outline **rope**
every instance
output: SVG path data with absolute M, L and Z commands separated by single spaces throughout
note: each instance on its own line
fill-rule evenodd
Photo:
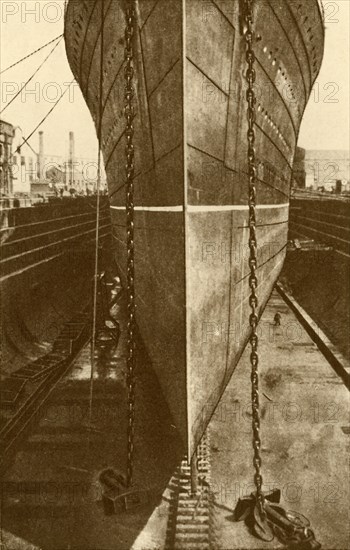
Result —
M 37 155 L 37 151 L 35 151 L 31 144 L 28 142 L 27 144 L 28 146 L 31 150 L 36 157 Z M 21 130 L 22 134 L 22 137 L 23 135 L 24 139 L 26 139 L 23 133 L 23 131 L 21 127 L 17 127 Z M 11 153 L 10 158 L 12 158 L 13 154 L 14 153 Z M 19 148 L 21 147 L 19 146 L 18 146 Z
M 55 103 L 53 106 L 47 113 L 44 117 L 29 135 L 28 137 L 24 139 L 18 147 L 17 146 L 16 152 L 19 152 L 19 150 L 24 144 L 28 143 L 29 140 L 38 129 L 45 121 L 55 108 L 70 88 L 74 81 L 74 78 L 69 84 L 65 91 L 63 93 Z
M 51 55 L 58 46 L 62 40 L 62 36 L 57 43 L 54 46 L 39 66 L 30 77 L 22 86 L 20 89 L 4 108 L 0 111 L 1 115 L 15 100 L 22 92 L 23 90 L 40 70 Z
M 59 35 L 55 38 L 51 40 L 39 48 L 35 50 L 29 54 L 19 60 L 8 67 L 0 71 L 0 74 L 2 74 L 9 70 L 28 58 L 40 51 L 55 41 L 63 37 L 63 34 Z
M 92 337 L 91 344 L 91 360 L 90 383 L 89 416 L 89 426 L 91 426 L 92 418 L 93 387 L 95 360 L 96 338 L 97 312 L 98 275 L 99 234 L 100 214 L 100 195 L 101 173 L 101 149 L 102 135 L 103 93 L 103 77 L 104 55 L 104 27 L 103 23 L 104 11 L 104 0 L 101 0 L 102 4 L 102 17 L 101 36 L 100 59 L 100 72 L 99 95 L 99 116 L 98 139 L 98 157 L 97 190 L 96 218 L 95 239 L 95 255 L 94 278 L 93 301 Z

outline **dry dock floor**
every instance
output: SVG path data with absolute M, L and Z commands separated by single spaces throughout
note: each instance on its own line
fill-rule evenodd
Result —
M 75 363 L 69 376 L 59 384 L 35 424 L 17 449 L 2 482 L 1 519 L 3 545 L 9 550 L 128 550 L 152 550 L 164 548 L 167 523 L 168 494 L 166 487 L 182 455 L 181 444 L 149 365 L 142 365 L 137 378 L 138 395 L 135 452 L 135 482 L 147 496 L 142 507 L 119 515 L 105 516 L 98 481 L 98 473 L 107 466 L 122 470 L 125 463 L 125 342 L 122 338 L 116 355 L 106 346 L 97 350 L 91 423 L 89 419 L 90 374 L 89 347 L 85 348 Z M 266 489 L 281 488 L 283 507 L 306 514 L 324 550 L 344 550 L 349 548 L 349 392 L 278 294 L 273 292 L 260 323 L 262 447 L 263 475 Z M 210 424 L 212 475 L 212 489 L 215 494 L 217 547 L 226 550 L 282 547 L 279 543 L 263 543 L 251 536 L 244 524 L 232 522 L 232 512 L 239 497 L 252 491 L 252 462 L 249 351 L 247 347 Z M 281 327 L 273 327 L 273 320 L 277 309 L 281 314 Z
M 349 392 L 278 294 L 274 291 L 261 319 L 260 356 L 261 381 L 260 386 L 263 476 L 266 490 L 280 488 L 282 495 L 281 503 L 287 509 L 295 510 L 307 516 L 323 548 L 329 550 L 349 549 Z M 213 488 L 220 511 L 220 542 L 223 548 L 270 548 L 272 544 L 258 545 L 256 539 L 247 536 L 245 524 L 233 524 L 229 519 L 238 497 L 252 491 L 252 459 L 249 362 L 249 349 L 246 349 L 228 386 L 211 424 Z M 274 328 L 273 321 L 276 311 L 281 312 L 281 326 Z

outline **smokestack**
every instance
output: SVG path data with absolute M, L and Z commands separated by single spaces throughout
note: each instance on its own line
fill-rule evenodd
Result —
M 38 178 L 39 180 L 43 180 L 45 179 L 44 168 L 44 144 L 43 131 L 39 131 L 39 146 L 38 167 Z
M 69 181 L 70 185 L 73 185 L 74 177 L 74 163 L 75 149 L 74 136 L 74 132 L 70 131 L 69 134 Z

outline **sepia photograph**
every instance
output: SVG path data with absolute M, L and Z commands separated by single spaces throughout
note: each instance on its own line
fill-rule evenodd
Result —
M 0 0 L 0 550 L 350 550 L 350 37 L 350 0 Z

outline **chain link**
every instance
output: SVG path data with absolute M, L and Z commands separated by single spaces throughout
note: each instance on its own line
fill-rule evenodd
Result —
M 258 337 L 257 333 L 258 317 L 257 313 L 258 307 L 257 289 L 258 283 L 256 274 L 257 268 L 256 209 L 256 167 L 255 144 L 255 132 L 254 127 L 256 114 L 255 110 L 256 98 L 254 86 L 256 75 L 254 67 L 255 57 L 253 49 L 253 0 L 244 0 L 244 14 L 247 69 L 246 73 L 247 89 L 246 93 L 248 125 L 247 138 L 248 149 L 247 154 L 248 163 L 249 195 L 248 201 L 249 211 L 249 266 L 250 270 L 249 281 L 250 292 L 249 303 L 251 310 L 249 321 L 251 329 L 250 341 L 251 351 L 250 357 L 251 369 L 252 428 L 253 432 L 253 448 L 254 452 L 253 463 L 255 471 L 254 480 L 256 488 L 256 497 L 262 518 L 266 517 L 264 506 L 264 496 L 262 490 L 261 459 L 260 452 L 261 448 L 259 402 L 259 387 L 258 366 L 259 362 L 258 351 Z
M 127 370 L 128 406 L 127 451 L 127 487 L 131 486 L 133 482 L 134 427 L 135 412 L 135 312 L 134 267 L 134 155 L 133 137 L 134 133 L 133 120 L 135 115 L 133 103 L 134 95 L 133 77 L 134 73 L 133 61 L 134 55 L 133 45 L 135 14 L 131 1 L 126 11 L 125 46 L 125 64 L 124 75 L 125 79 L 124 110 L 126 125 L 125 131 L 126 145 L 125 149 L 126 161 L 126 217 L 127 239 L 127 312 L 128 316 L 127 333 Z

